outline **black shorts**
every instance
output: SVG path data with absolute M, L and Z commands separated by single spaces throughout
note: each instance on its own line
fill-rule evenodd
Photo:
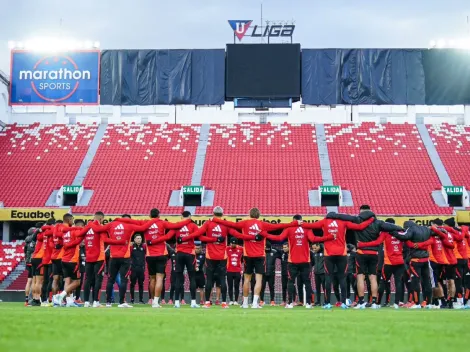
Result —
M 244 273 L 247 274 L 252 275 L 253 273 L 260 274 L 264 274 L 266 270 L 266 258 L 264 257 L 245 257 L 244 260 Z
M 188 272 L 195 272 L 195 266 L 196 260 L 195 256 L 196 255 L 179 252 L 177 253 L 176 254 L 176 258 L 175 271 L 179 273 L 184 272 L 185 267 L 186 268 Z
M 214 285 L 219 288 L 221 287 L 221 281 L 219 275 L 214 275 Z
M 376 275 L 377 271 L 378 263 L 378 255 L 374 254 L 358 254 L 360 253 L 356 254 L 356 272 L 357 274 L 361 274 Z
M 26 269 L 28 273 L 28 279 L 32 278 L 33 276 L 33 269 L 31 264 L 27 264 L 26 267 Z
M 167 256 L 154 256 L 150 257 L 146 257 L 146 258 L 148 273 L 151 277 L 157 274 L 164 274 L 166 269 L 166 265 L 168 258 Z
M 443 269 L 443 265 L 432 261 L 430 261 L 431 267 L 432 269 L 434 282 L 437 288 L 437 283 L 441 281 L 442 277 Z
M 197 289 L 201 289 L 205 288 L 205 277 L 204 273 L 200 272 L 197 272 L 195 276 L 196 283 L 196 287 Z
M 35 276 L 43 276 L 44 274 L 44 267 L 42 263 L 42 259 L 40 258 L 33 258 L 31 259 L 32 271 L 32 275 Z
M 72 280 L 76 280 L 80 279 L 79 263 L 69 262 L 64 262 L 62 263 L 63 273 L 63 277 L 65 278 L 69 278 Z
M 455 280 L 456 276 L 457 265 L 455 264 L 447 264 L 449 265 L 445 265 L 445 276 L 446 280 Z
M 52 260 L 52 267 L 53 275 L 56 276 L 62 276 L 63 272 L 62 265 L 62 260 L 60 259 L 56 259 Z

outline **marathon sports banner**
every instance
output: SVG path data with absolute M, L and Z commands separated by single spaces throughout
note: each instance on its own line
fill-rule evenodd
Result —
M 55 53 L 42 53 L 20 50 L 15 50 L 11 52 L 10 93 L 10 105 L 71 105 L 75 104 L 86 105 L 98 105 L 99 99 L 100 51 L 96 50 Z
M 445 216 L 439 215 L 434 216 L 426 216 L 404 217 L 391 217 L 395 219 L 397 225 L 403 226 L 404 222 L 410 220 L 415 222 L 419 225 L 429 226 L 432 220 L 437 217 L 446 218 Z M 260 220 L 274 224 L 281 223 L 287 223 L 293 221 L 292 217 L 284 216 L 267 216 L 260 218 Z M 200 226 L 212 216 L 207 216 L 195 215 L 191 217 L 195 223 Z M 174 222 L 181 221 L 181 217 L 177 215 L 172 215 L 166 216 L 162 215 L 160 218 L 167 221 Z M 318 221 L 324 218 L 320 216 L 304 216 L 302 221 L 309 223 Z M 223 219 L 236 222 L 248 219 L 246 216 L 225 216 Z M 74 214 L 75 219 L 83 219 L 88 221 L 93 219 L 93 215 L 84 215 Z M 115 216 L 105 216 L 103 223 L 105 224 L 119 217 L 119 215 Z M 142 220 L 149 220 L 148 216 L 138 215 L 140 216 L 132 216 L 133 219 Z M 379 217 L 377 218 L 384 220 L 390 217 Z
M 0 208 L 0 221 L 45 221 L 52 217 L 56 219 L 62 219 L 63 215 L 67 213 L 70 209 L 56 208 Z

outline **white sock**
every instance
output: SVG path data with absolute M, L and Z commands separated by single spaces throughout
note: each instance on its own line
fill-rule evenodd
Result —
M 248 305 L 248 297 L 243 297 L 243 305 Z
M 191 305 L 196 305 L 196 300 L 191 300 Z
M 180 303 L 180 301 L 179 300 L 175 300 L 175 305 L 179 305 Z
M 154 303 L 158 304 L 159 302 L 159 297 L 154 297 Z
M 254 306 L 258 305 L 259 296 L 258 295 L 254 295 L 253 301 L 253 305 L 256 305 Z
M 62 301 L 67 295 L 66 291 L 62 291 L 59 295 L 60 301 Z

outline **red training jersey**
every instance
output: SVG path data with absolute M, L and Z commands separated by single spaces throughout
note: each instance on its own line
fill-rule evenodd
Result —
M 454 248 L 454 253 L 457 259 L 468 259 L 467 249 L 467 245 L 464 232 L 463 231 L 461 232 L 453 228 L 448 226 L 444 226 L 444 229 L 448 231 L 450 234 L 451 232 L 456 245 Z
M 241 264 L 241 260 L 243 255 L 243 249 L 242 247 L 237 245 L 235 248 L 229 247 L 227 247 L 226 252 L 228 258 L 227 263 L 227 272 L 232 272 L 232 273 L 236 272 L 240 273 L 242 270 Z
M 72 228 L 72 230 L 67 230 L 62 236 L 63 245 L 64 250 L 62 258 L 62 262 L 67 263 L 78 263 L 80 254 L 79 246 L 82 240 L 82 235 L 88 231 L 88 227 L 85 227 L 80 229 Z
M 322 229 L 324 236 L 332 235 L 337 237 L 333 240 L 325 242 L 324 247 L 324 256 L 330 256 L 334 255 L 345 256 L 347 255 L 346 237 L 346 230 L 352 230 L 361 231 L 368 227 L 375 219 L 371 218 L 365 221 L 360 224 L 356 224 L 351 222 L 334 219 L 326 219 L 326 218 L 314 223 L 303 223 L 301 227 L 308 229 Z
M 69 227 L 69 225 L 60 223 L 62 224 L 56 224 L 53 228 L 53 233 L 52 240 L 53 244 L 52 255 L 51 259 L 54 260 L 62 259 L 63 254 L 62 239 L 58 234 L 59 233 L 63 232 L 61 228 L 68 227 Z M 56 246 L 61 246 L 57 250 Z
M 183 221 L 177 223 L 173 223 L 156 218 L 148 220 L 135 220 L 125 218 L 127 219 L 120 219 L 124 222 L 127 222 L 136 225 L 144 225 L 149 227 L 144 233 L 144 237 L 146 245 L 146 256 L 149 257 L 165 256 L 168 255 L 167 247 L 165 241 L 160 241 L 161 237 L 165 236 L 165 230 L 178 229 L 190 223 L 192 219 L 187 219 Z
M 37 236 L 36 242 L 35 245 L 35 249 L 32 255 L 32 258 L 35 259 L 42 259 L 44 254 L 43 242 L 44 240 L 44 233 L 39 233 Z
M 198 237 L 201 242 L 207 243 L 206 250 L 206 259 L 215 260 L 223 260 L 227 258 L 227 254 L 226 253 L 228 237 L 229 234 L 239 239 L 246 240 L 252 240 L 252 237 L 242 234 L 233 229 L 221 224 L 209 220 L 204 222 L 203 226 L 198 230 L 196 232 L 192 233 L 190 237 Z M 219 237 L 223 237 L 223 242 L 219 242 L 217 241 Z
M 254 240 L 255 236 L 260 235 L 264 231 L 272 231 L 279 230 L 298 225 L 297 221 L 284 224 L 273 224 L 256 219 L 245 220 L 238 222 L 233 222 L 214 217 L 213 221 L 217 223 L 231 227 L 242 231 L 242 234 L 251 237 L 253 240 L 244 240 L 243 249 L 245 257 L 265 257 L 265 247 L 266 241 L 264 237 L 261 241 Z
M 451 265 L 453 265 L 457 264 L 457 259 L 455 256 L 454 251 L 455 245 L 453 237 L 454 236 L 450 233 L 442 233 L 438 234 L 441 239 L 444 246 L 444 253 L 448 263 Z
M 357 247 L 360 248 L 377 246 L 384 242 L 384 264 L 391 265 L 399 265 L 404 264 L 403 253 L 403 242 L 397 239 L 388 233 L 386 232 L 381 232 L 377 240 L 368 242 L 359 242 Z
M 44 233 L 43 246 L 43 252 L 42 263 L 43 265 L 47 265 L 52 264 L 51 257 L 52 259 L 52 253 L 54 246 L 52 239 L 53 234 L 53 230 L 49 230 Z
M 195 232 L 198 230 L 198 226 L 194 222 L 190 222 L 178 230 L 171 230 L 168 234 L 168 239 L 176 235 L 176 239 L 180 238 L 184 241 L 181 243 L 176 242 L 176 253 L 180 253 L 195 254 L 194 236 L 190 236 L 190 234 Z
M 105 225 L 97 225 L 93 223 L 91 228 L 97 232 L 108 232 L 110 239 L 118 241 L 124 241 L 124 244 L 111 244 L 110 249 L 110 258 L 129 258 L 131 250 L 130 249 L 131 244 L 130 243 L 131 238 L 134 232 L 143 232 L 147 230 L 148 226 L 144 225 L 140 226 L 131 224 L 125 222 L 121 222 L 121 219 L 116 219 L 116 220 Z
M 313 243 L 323 242 L 328 241 L 334 240 L 334 235 L 327 235 L 322 237 L 318 237 L 314 236 L 312 231 L 308 229 L 305 229 L 301 226 L 297 227 L 291 227 L 284 230 L 280 236 L 268 235 L 265 237 L 274 241 L 283 241 L 287 239 L 289 244 L 288 263 L 299 264 L 310 263 L 310 248 L 309 241 Z

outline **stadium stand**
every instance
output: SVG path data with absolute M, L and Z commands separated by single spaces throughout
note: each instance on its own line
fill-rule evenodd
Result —
M 444 125 L 437 125 L 427 126 L 433 141 L 444 165 L 454 185 L 465 186 L 468 190 L 470 187 L 470 178 L 468 172 L 468 168 L 464 167 L 459 167 L 459 165 L 468 165 L 470 153 L 470 126 L 454 125 L 442 124 Z
M 21 180 L 21 182 L 0 182 L 0 189 L 1 200 L 5 207 L 31 207 L 44 206 L 53 190 L 58 189 L 63 185 L 72 182 L 92 140 L 97 128 L 93 125 L 42 125 L 38 124 L 26 125 L 13 124 L 6 127 L 0 134 L 0 179 L 5 180 Z
M 23 246 L 24 242 L 22 241 L 8 242 L 4 242 L 0 241 L 0 282 L 2 282 L 17 266 L 24 258 Z M 23 286 L 24 289 L 24 283 Z
M 223 205 L 226 214 L 246 214 L 249 208 L 256 205 L 266 214 L 291 214 L 295 212 L 306 214 L 324 214 L 325 210 L 320 207 L 316 208 L 309 207 L 308 191 L 317 187 L 322 183 L 314 125 L 304 125 L 284 124 L 280 125 L 244 123 L 239 125 L 211 125 L 202 181 L 203 186 L 216 190 L 215 203 Z M 197 214 L 211 214 L 212 208 L 202 207 L 197 210 Z
M 94 193 L 90 204 L 86 207 L 75 208 L 73 212 L 84 213 L 91 213 L 99 210 L 109 214 L 129 213 L 134 214 L 147 214 L 149 210 L 157 205 L 163 214 L 181 214 L 182 208 L 168 208 L 168 201 L 172 190 L 180 189 L 182 185 L 190 183 L 198 144 L 200 125 L 166 125 L 147 124 L 145 125 L 109 125 L 90 169 L 84 181 L 85 188 L 93 189 Z
M 407 124 L 385 124 L 363 123 L 359 125 L 325 125 L 334 183 L 345 189 L 351 190 L 354 204 L 359 205 L 363 203 L 370 204 L 375 213 L 387 215 L 403 214 L 412 215 L 439 214 L 452 214 L 452 208 L 441 208 L 435 205 L 430 192 L 442 188 L 422 141 L 416 126 Z M 357 211 L 357 207 L 341 207 L 339 211 L 353 213 Z

